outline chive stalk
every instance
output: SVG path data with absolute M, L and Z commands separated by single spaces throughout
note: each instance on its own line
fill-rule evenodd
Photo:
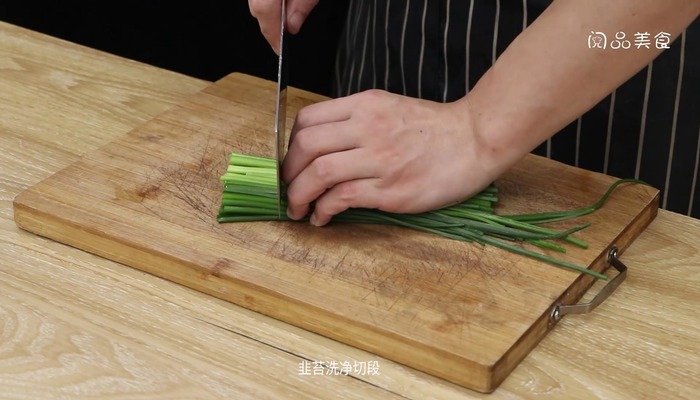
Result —
M 395 225 L 439 235 L 450 239 L 493 246 L 557 266 L 583 273 L 605 280 L 606 276 L 582 266 L 567 262 L 522 246 L 524 242 L 543 249 L 565 254 L 566 250 L 559 242 L 566 242 L 585 249 L 588 244 L 570 235 L 586 228 L 590 224 L 582 224 L 559 232 L 541 225 L 547 223 L 566 220 L 591 213 L 602 206 L 617 186 L 625 182 L 644 183 L 634 179 L 623 179 L 614 183 L 598 201 L 591 206 L 576 210 L 516 215 L 495 215 L 494 207 L 498 201 L 498 187 L 493 183 L 479 193 L 457 204 L 438 210 L 415 214 L 398 214 L 369 209 L 349 209 L 333 217 L 333 223 L 353 223 Z M 285 212 L 278 216 L 277 200 L 276 161 L 268 158 L 232 153 L 229 158 L 229 165 L 226 172 L 221 178 L 223 189 L 221 204 L 217 219 L 220 223 L 289 220 Z M 286 210 L 286 193 L 282 192 L 282 207 Z

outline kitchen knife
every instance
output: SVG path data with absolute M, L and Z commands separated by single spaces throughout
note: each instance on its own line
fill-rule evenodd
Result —
M 274 127 L 275 145 L 276 172 L 277 176 L 277 200 L 278 218 L 282 218 L 282 189 L 281 164 L 284 157 L 285 143 L 286 96 L 288 75 L 286 65 L 286 52 L 287 44 L 285 40 L 286 10 L 286 0 L 281 0 L 280 33 L 277 83 L 276 106 Z

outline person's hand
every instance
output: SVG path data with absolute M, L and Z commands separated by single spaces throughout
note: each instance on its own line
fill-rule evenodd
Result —
M 277 55 L 279 53 L 281 0 L 249 0 L 249 8 L 251 13 L 258 21 L 262 33 Z M 286 7 L 286 29 L 293 34 L 297 34 L 309 14 L 317 4 L 319 0 L 287 0 Z
M 283 179 L 287 182 L 288 216 L 293 219 L 300 219 L 307 215 L 313 202 L 313 211 L 310 220 L 313 225 L 325 225 L 335 215 L 349 208 L 373 208 L 396 213 L 416 213 L 435 209 L 458 202 L 478 192 L 492 182 L 508 165 L 500 165 L 499 157 L 493 157 L 474 128 L 467 101 L 445 104 L 401 96 L 378 90 L 370 90 L 346 97 L 314 104 L 300 110 L 291 134 L 289 149 L 283 163 Z

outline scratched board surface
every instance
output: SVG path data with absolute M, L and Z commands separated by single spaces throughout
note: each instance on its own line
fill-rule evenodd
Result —
M 488 392 L 494 389 L 550 329 L 547 316 L 555 302 L 574 303 L 593 281 L 588 277 L 490 247 L 459 242 L 397 227 L 333 224 L 322 228 L 291 222 L 216 223 L 221 193 L 220 175 L 225 171 L 228 154 L 233 151 L 268 156 L 274 154 L 271 131 L 274 109 L 274 83 L 234 73 L 168 111 L 20 194 L 15 200 L 15 220 L 20 227 L 202 291 L 402 363 L 472 389 Z M 497 182 L 501 192 L 498 213 L 538 212 L 579 208 L 595 202 L 615 179 L 530 155 Z M 623 250 L 655 216 L 659 191 L 639 185 L 622 186 L 601 210 L 576 222 L 592 222 L 592 226 L 576 235 L 590 244 L 589 250 L 572 248 L 561 258 L 602 271 L 607 251 L 613 244 Z M 324 99 L 318 95 L 291 89 L 287 127 L 300 107 Z

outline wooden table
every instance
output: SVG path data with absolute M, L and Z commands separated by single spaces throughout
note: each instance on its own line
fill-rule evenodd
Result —
M 206 82 L 90 49 L 0 22 L 0 259 L 0 398 L 27 399 L 54 398 L 278 398 L 381 398 L 555 398 L 694 398 L 700 388 L 700 221 L 664 211 L 621 257 L 630 269 L 626 283 L 591 315 L 566 317 L 492 395 L 482 395 L 353 348 L 119 264 L 19 230 L 13 221 L 12 201 L 19 192 L 207 86 Z M 351 375 L 320 375 L 313 361 L 353 365 Z M 360 370 L 370 364 L 374 369 Z

